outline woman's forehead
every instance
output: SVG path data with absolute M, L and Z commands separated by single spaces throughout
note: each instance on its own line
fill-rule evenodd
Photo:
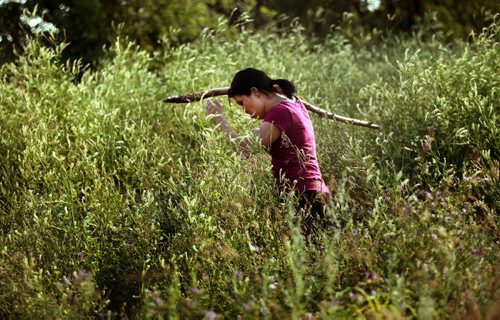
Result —
M 239 102 L 243 101 L 246 97 L 245 95 L 236 95 L 231 98 L 235 99 L 233 100 L 238 103 Z

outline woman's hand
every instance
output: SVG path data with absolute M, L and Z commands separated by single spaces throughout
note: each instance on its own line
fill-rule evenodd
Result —
M 224 107 L 221 102 L 216 99 L 212 100 L 213 99 L 209 99 L 205 107 L 205 111 L 207 115 L 211 116 L 212 121 L 216 122 L 214 123 L 219 123 L 225 119 L 224 114 Z
M 213 122 L 217 124 L 220 129 L 228 136 L 237 149 L 241 156 L 245 159 L 249 157 L 251 152 L 250 147 L 253 143 L 250 139 L 241 139 L 239 135 L 229 123 L 224 115 L 224 107 L 221 102 L 215 99 L 208 99 L 205 109 L 206 114 L 210 117 Z

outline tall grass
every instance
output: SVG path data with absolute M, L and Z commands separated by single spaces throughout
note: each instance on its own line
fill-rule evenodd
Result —
M 232 32 L 222 23 L 217 30 L 207 30 L 197 42 L 173 48 L 165 41 L 163 51 L 149 54 L 119 38 L 98 70 L 86 70 L 79 64 L 60 61 L 64 44 L 46 48 L 33 39 L 17 62 L 0 68 L 0 318 L 215 318 L 430 318 L 493 317 L 499 314 L 498 242 L 499 174 L 499 55 L 497 22 L 470 43 L 447 45 L 435 40 L 391 40 L 375 45 L 352 43 L 337 34 L 320 43 L 312 43 L 297 25 L 286 37 L 275 33 Z M 293 218 L 293 204 L 276 198 L 268 156 L 262 151 L 248 160 L 240 160 L 227 141 L 204 116 L 202 104 L 166 105 L 160 102 L 163 96 L 227 85 L 234 72 L 250 65 L 295 81 L 302 98 L 337 113 L 371 120 L 384 126 L 381 133 L 314 117 L 321 168 L 335 196 L 327 214 L 336 224 L 320 235 L 318 246 L 303 240 Z M 256 125 L 233 104 L 227 107 L 228 117 L 242 133 Z

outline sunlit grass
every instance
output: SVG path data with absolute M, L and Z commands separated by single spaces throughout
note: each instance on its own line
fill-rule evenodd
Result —
M 99 69 L 83 71 L 79 63 L 67 64 L 60 61 L 62 47 L 44 48 L 34 39 L 16 64 L 3 65 L 0 74 L 0 318 L 74 318 L 135 316 L 143 318 L 386 318 L 442 318 L 498 314 L 498 280 L 499 134 L 498 127 L 499 75 L 498 25 L 493 25 L 471 44 L 458 44 L 451 48 L 435 40 L 425 43 L 405 39 L 362 48 L 336 35 L 319 44 L 311 44 L 298 27 L 291 35 L 242 33 L 238 36 L 222 27 L 216 31 L 207 31 L 197 42 L 148 54 L 118 39 Z M 272 76 L 294 80 L 303 98 L 330 111 L 382 124 L 382 132 L 342 124 L 313 116 L 322 171 L 335 196 L 327 213 L 335 224 L 319 236 L 319 246 L 303 240 L 293 220 L 293 204 L 276 198 L 268 157 L 264 151 L 242 162 L 223 135 L 204 117 L 202 104 L 166 105 L 159 101 L 165 96 L 227 85 L 234 72 L 249 65 L 263 69 Z M 227 106 L 229 119 L 243 132 L 255 126 L 235 104 Z

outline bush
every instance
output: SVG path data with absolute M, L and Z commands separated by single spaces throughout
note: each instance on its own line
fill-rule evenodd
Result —
M 119 38 L 97 71 L 86 70 L 80 63 L 61 63 L 62 46 L 44 47 L 33 39 L 17 62 L 1 67 L 0 104 L 0 318 L 72 318 L 134 316 L 144 318 L 268 318 L 436 317 L 491 316 L 497 313 L 498 216 L 499 140 L 496 107 L 498 99 L 498 24 L 494 24 L 471 44 L 459 43 L 451 47 L 433 40 L 425 43 L 410 39 L 357 47 L 336 34 L 319 44 L 310 42 L 299 26 L 287 37 L 274 33 L 227 32 L 223 23 L 217 30 L 207 30 L 198 42 L 174 48 L 165 43 L 165 51 L 150 55 Z M 205 118 L 201 102 L 175 106 L 160 103 L 163 96 L 227 85 L 235 71 L 251 65 L 265 70 L 272 76 L 293 79 L 302 98 L 331 111 L 380 123 L 383 129 L 379 132 L 314 117 L 319 156 L 325 178 L 335 195 L 328 214 L 337 224 L 320 235 L 317 246 L 305 241 L 293 221 L 293 211 L 289 203 L 281 204 L 274 191 L 267 155 L 262 151 L 247 161 L 240 160 L 227 141 Z M 231 120 L 242 133 L 257 125 L 232 105 L 226 109 Z

